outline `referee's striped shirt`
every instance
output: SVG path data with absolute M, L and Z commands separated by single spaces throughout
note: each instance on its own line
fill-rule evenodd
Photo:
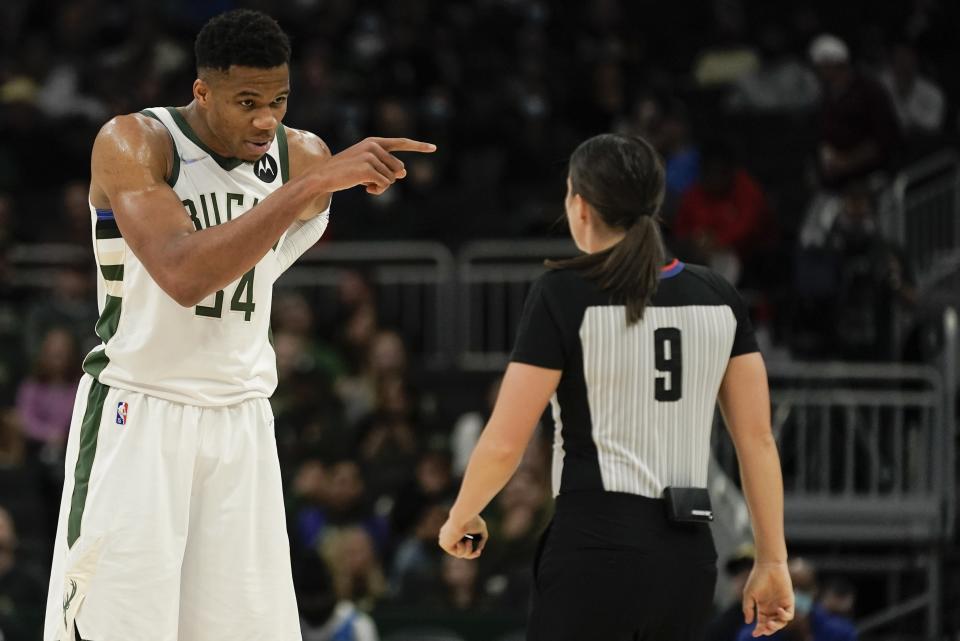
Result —
M 553 494 L 584 490 L 604 490 L 659 498 L 665 486 L 706 487 L 711 425 L 718 391 L 730 357 L 758 350 L 744 304 L 734 288 L 712 270 L 675 261 L 664 267 L 657 292 L 640 322 L 628 327 L 624 307 L 613 303 L 609 295 L 575 269 L 550 270 L 535 282 L 527 299 L 511 361 L 564 371 L 551 404 L 556 426 L 553 457 Z

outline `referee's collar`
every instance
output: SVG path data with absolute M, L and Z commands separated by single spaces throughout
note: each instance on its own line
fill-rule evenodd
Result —
M 685 268 L 685 264 L 675 257 L 673 260 L 661 267 L 660 276 L 659 275 L 660 280 L 669 279 L 679 274 Z

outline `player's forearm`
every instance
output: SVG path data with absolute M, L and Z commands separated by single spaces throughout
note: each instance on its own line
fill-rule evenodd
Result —
M 517 451 L 494 442 L 489 438 L 483 437 L 490 433 L 485 430 L 481 436 L 467 466 L 459 494 L 450 512 L 450 519 L 457 523 L 463 523 L 480 513 L 506 484 L 517 469 L 523 454 L 523 450 Z
M 171 267 L 171 295 L 182 305 L 189 306 L 195 305 L 209 295 L 235 281 L 256 265 L 307 207 L 317 199 L 324 189 L 320 178 L 315 175 L 304 175 L 281 187 L 245 214 L 225 223 L 198 232 L 186 233 L 167 244 L 164 263 Z
M 764 437 L 751 439 L 737 445 L 737 454 L 740 466 L 742 486 L 750 512 L 753 529 L 758 562 L 778 562 L 786 560 L 783 519 L 783 487 L 779 456 L 772 434 L 768 433 Z

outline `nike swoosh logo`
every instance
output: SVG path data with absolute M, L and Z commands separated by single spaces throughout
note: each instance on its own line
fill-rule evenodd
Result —
M 189 159 L 188 159 L 182 156 L 180 157 L 183 164 L 192 164 L 199 161 L 204 159 L 208 157 L 206 155 L 195 158 Z

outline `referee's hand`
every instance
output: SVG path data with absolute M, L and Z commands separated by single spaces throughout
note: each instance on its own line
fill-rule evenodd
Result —
M 756 562 L 747 581 L 743 594 L 742 609 L 746 624 L 753 624 L 756 610 L 756 626 L 752 633 L 753 638 L 773 634 L 788 624 L 794 618 L 794 594 L 788 567 L 786 562 Z
M 458 558 L 473 559 L 478 558 L 482 552 L 488 539 L 488 532 L 486 523 L 478 514 L 464 523 L 455 523 L 449 518 L 442 527 L 439 534 L 439 546 L 449 554 Z M 478 543 L 463 538 L 468 534 L 473 536 Z

